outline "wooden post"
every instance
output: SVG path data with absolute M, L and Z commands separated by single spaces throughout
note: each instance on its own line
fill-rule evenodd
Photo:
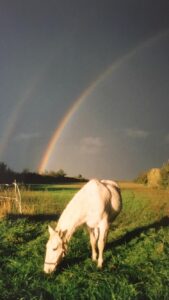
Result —
M 21 196 L 19 188 L 16 182 L 16 179 L 13 184 L 14 184 L 15 190 L 15 195 L 17 204 L 18 204 L 19 211 L 22 215 L 21 197 Z

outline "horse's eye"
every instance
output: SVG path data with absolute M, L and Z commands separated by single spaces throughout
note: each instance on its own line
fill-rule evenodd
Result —
M 53 251 L 56 251 L 58 247 L 54 247 L 56 248 L 53 248 Z

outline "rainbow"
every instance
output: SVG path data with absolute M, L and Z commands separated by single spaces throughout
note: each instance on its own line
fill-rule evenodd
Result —
M 26 101 L 27 101 L 32 93 L 32 92 L 34 88 L 34 84 L 31 84 L 24 94 L 24 98 L 23 96 L 18 102 L 11 114 L 9 118 L 10 121 L 8 123 L 6 127 L 5 133 L 2 137 L 1 139 L 0 150 L 0 158 L 2 157 L 12 136 L 15 129 L 16 123 L 17 125 L 18 118 Z
M 48 57 L 48 61 L 43 64 L 36 73 L 31 79 L 28 86 L 17 102 L 15 106 L 8 119 L 9 120 L 6 127 L 5 131 L 1 139 L 0 148 L 0 160 L 3 156 L 3 155 L 14 132 L 20 115 L 24 106 L 28 100 L 30 100 L 36 88 L 45 75 L 47 70 L 49 69 L 54 58 L 54 53 L 50 53 Z
M 160 39 L 167 37 L 169 33 L 169 32 L 168 28 L 167 30 L 163 31 L 141 43 L 141 44 L 137 46 L 108 67 L 100 76 L 98 76 L 96 80 L 85 89 L 81 95 L 77 98 L 64 116 L 59 125 L 55 130 L 51 137 L 40 162 L 38 170 L 39 173 L 43 173 L 45 171 L 46 167 L 54 149 L 54 148 L 58 142 L 61 135 L 63 131 L 74 114 L 79 108 L 81 105 L 87 98 L 97 87 L 98 85 L 116 70 L 123 64 L 129 60 L 138 53 L 138 51 L 151 46 Z

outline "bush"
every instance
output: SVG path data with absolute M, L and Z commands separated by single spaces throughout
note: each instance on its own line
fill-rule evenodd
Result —
M 152 181 L 154 176 L 154 181 L 155 180 L 158 181 L 158 185 L 160 185 L 165 188 L 169 186 L 169 161 L 163 164 L 163 165 L 155 175 L 155 171 L 151 176 L 151 173 L 153 173 L 153 170 L 157 170 L 159 169 L 155 168 L 152 168 L 151 170 L 140 173 L 136 179 L 134 181 L 138 183 L 146 184 L 150 184 L 151 185 L 149 181 Z M 155 177 L 159 177 L 157 178 L 155 178 Z M 160 174 L 157 174 L 158 173 Z
M 148 182 L 147 172 L 142 172 L 142 174 L 141 172 L 135 180 L 135 182 L 145 184 L 149 183 Z
M 166 187 L 169 186 L 169 160 L 167 163 L 163 164 L 162 168 L 161 169 L 162 184 L 165 188 Z

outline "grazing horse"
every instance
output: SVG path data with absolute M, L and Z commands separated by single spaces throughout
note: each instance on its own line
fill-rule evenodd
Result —
M 119 187 L 116 182 L 109 180 L 102 180 L 92 179 L 79 190 L 65 208 L 59 219 L 55 230 L 49 226 L 49 239 L 46 246 L 46 253 L 44 265 L 44 273 L 50 273 L 54 271 L 66 253 L 68 243 L 73 234 L 79 226 L 86 224 L 89 229 L 92 252 L 92 260 L 94 261 L 98 260 L 97 264 L 100 269 L 103 263 L 103 252 L 106 241 L 108 231 L 110 222 L 112 222 L 122 209 L 122 200 Z M 98 249 L 98 255 L 97 252 L 97 247 Z

